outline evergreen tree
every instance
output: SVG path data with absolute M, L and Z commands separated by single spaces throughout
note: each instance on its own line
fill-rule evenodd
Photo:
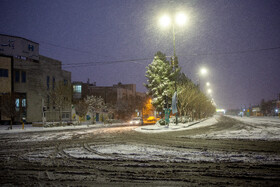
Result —
M 147 82 L 148 82 L 145 86 L 148 90 L 148 94 L 152 96 L 152 103 L 158 111 L 162 111 L 162 110 L 164 106 L 164 96 L 167 96 L 171 98 L 174 90 L 175 80 L 176 76 L 180 70 L 178 67 L 174 73 L 173 68 L 169 61 L 167 60 L 165 55 L 161 52 L 157 52 L 155 55 L 153 62 L 147 67 L 146 76 L 148 78 Z

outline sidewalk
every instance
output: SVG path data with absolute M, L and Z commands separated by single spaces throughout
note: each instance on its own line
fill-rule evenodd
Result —
M 117 123 L 109 124 L 98 123 L 94 124 L 84 124 L 67 126 L 55 127 L 33 127 L 32 124 L 26 124 L 24 125 L 24 129 L 22 129 L 22 125 L 13 125 L 11 130 L 10 128 L 9 130 L 10 125 L 0 125 L 0 134 L 11 133 L 16 133 L 31 132 L 50 131 L 68 130 L 75 129 L 85 129 L 89 128 L 108 127 L 125 125 L 125 123 Z

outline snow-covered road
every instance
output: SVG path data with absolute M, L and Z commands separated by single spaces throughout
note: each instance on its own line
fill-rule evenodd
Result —
M 50 185 L 55 186 L 100 185 L 110 186 L 119 184 L 131 186 L 140 185 L 197 186 L 205 185 L 218 186 L 266 186 L 280 184 L 280 146 L 278 137 L 279 131 L 277 119 L 270 123 L 270 119 L 260 122 L 247 118 L 240 122 L 237 118 L 216 116 L 200 123 L 183 124 L 165 129 L 155 126 L 141 126 L 143 132 L 135 131 L 133 126 L 72 129 L 18 133 L 5 133 L 0 135 L 0 163 L 2 167 L 0 173 L 0 184 L 20 186 L 40 186 Z M 145 133 L 150 128 L 155 128 L 151 131 L 159 130 L 160 133 Z M 263 133 L 257 134 L 260 128 Z M 267 136 L 273 132 L 275 136 Z
M 271 117 L 265 117 L 267 118 L 262 117 L 258 118 L 259 117 L 244 117 L 230 116 L 226 116 L 238 121 L 239 122 L 230 127 L 218 129 L 209 133 L 205 134 L 200 134 L 192 136 L 190 137 L 195 138 L 202 138 L 223 139 L 240 139 L 261 140 L 275 140 L 279 141 L 280 139 L 280 119 Z
M 238 122 L 231 126 L 228 125 L 210 132 L 193 135 L 188 137 L 196 138 L 229 139 L 246 139 L 269 140 L 280 140 L 280 119 L 275 117 L 246 117 L 230 116 L 226 116 L 238 121 Z M 192 122 L 183 124 L 179 123 L 178 125 L 170 124 L 168 128 L 164 126 L 156 125 L 141 127 L 134 129 L 139 132 L 148 133 L 154 133 L 171 132 L 178 131 L 195 129 L 200 128 L 207 127 L 211 128 L 212 125 L 215 129 L 214 125 L 219 122 L 219 116 L 215 116 L 213 117 L 198 123 L 196 122 Z

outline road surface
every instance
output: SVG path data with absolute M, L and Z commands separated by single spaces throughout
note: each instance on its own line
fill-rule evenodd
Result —
M 92 186 L 96 185 L 103 186 L 128 186 L 172 186 L 176 185 L 187 186 L 276 186 L 280 184 L 280 141 L 222 139 L 192 138 L 198 135 L 205 134 L 232 128 L 241 124 L 235 119 L 222 117 L 217 124 L 211 126 L 182 131 L 148 134 L 134 131 L 135 126 L 129 126 L 106 128 L 92 128 L 76 130 L 64 130 L 60 131 L 1 134 L 0 141 L 0 185 L 31 186 Z

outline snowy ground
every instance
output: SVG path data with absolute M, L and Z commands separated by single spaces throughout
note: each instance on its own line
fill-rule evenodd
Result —
M 215 131 L 210 133 L 191 136 L 188 137 L 197 138 L 202 138 L 225 139 L 247 139 L 270 140 L 280 140 L 280 119 L 275 117 L 246 117 L 230 116 L 226 116 L 237 120 L 241 122 L 234 127 L 223 129 L 219 131 Z M 198 122 L 184 123 L 186 124 L 179 123 L 178 125 L 174 124 L 170 124 L 169 127 L 157 125 L 146 126 L 144 127 L 139 127 L 135 130 L 139 132 L 150 133 L 158 133 L 175 131 L 186 130 L 211 126 L 219 122 L 219 116 L 217 116 Z
M 226 116 L 241 122 L 233 127 L 222 129 L 205 134 L 198 134 L 191 136 L 186 136 L 191 138 L 224 139 L 247 139 L 270 140 L 280 140 L 280 119 L 275 117 L 248 117 Z M 21 125 L 14 125 L 12 130 L 8 130 L 8 126 L 0 125 L 0 134 L 7 133 L 37 132 L 46 132 L 55 131 L 47 136 L 42 136 L 38 134 L 32 135 L 25 139 L 19 141 L 41 141 L 58 139 L 59 140 L 70 139 L 75 136 L 81 136 L 89 133 L 102 133 L 102 130 L 98 130 L 99 128 L 110 127 L 126 126 L 127 124 L 122 123 L 114 124 L 103 124 L 99 123 L 101 124 L 87 125 L 56 127 L 47 128 L 41 127 L 32 127 L 32 125 L 25 125 L 23 130 Z M 173 132 L 177 131 L 188 130 L 212 126 L 219 122 L 219 116 L 215 116 L 208 119 L 204 119 L 200 121 L 191 122 L 187 123 L 179 123 L 178 125 L 171 123 L 167 126 L 155 125 L 141 126 L 134 129 L 135 131 L 145 133 L 154 133 Z M 74 133 L 70 131 L 64 132 L 66 130 L 77 130 L 80 129 L 80 131 Z M 130 128 L 133 129 L 134 127 Z
M 108 124 L 99 123 L 95 124 L 85 124 L 68 126 L 56 127 L 34 127 L 30 124 L 25 124 L 23 129 L 22 126 L 23 125 L 14 125 L 13 124 L 12 129 L 9 129 L 10 126 L 8 125 L 0 125 L 0 134 L 7 133 L 18 133 L 29 132 L 33 132 L 52 131 L 58 131 L 67 130 L 82 129 L 86 129 L 96 127 L 96 128 L 103 127 L 118 126 L 127 125 L 127 123 L 120 123 Z
M 269 117 L 244 117 L 230 116 L 226 116 L 232 118 L 241 122 L 237 124 L 233 127 L 226 129 L 221 129 L 220 131 L 216 131 L 206 134 L 204 134 L 192 136 L 194 138 L 203 138 L 224 139 L 240 139 L 261 140 L 275 140 L 279 141 L 280 139 L 280 120 L 279 118 Z
M 218 151 L 189 149 L 179 150 L 168 147 L 154 146 L 150 145 L 150 146 L 139 144 L 109 144 L 100 146 L 92 145 L 87 145 L 87 147 L 77 147 L 64 149 L 64 152 L 70 156 L 78 159 L 82 158 L 91 159 L 122 159 L 153 160 L 160 160 L 170 162 L 192 162 L 197 161 L 214 162 L 218 161 L 245 162 L 253 162 L 264 161 L 268 163 L 280 162 L 280 158 L 276 155 L 258 154 L 251 153 L 246 155 L 235 152 L 224 152 Z M 110 129 L 103 128 L 99 129 L 94 128 L 89 130 L 87 126 L 81 126 L 79 131 L 71 132 L 73 131 L 54 131 L 45 136 L 38 134 L 33 134 L 24 138 L 26 139 L 16 140 L 19 142 L 35 142 L 73 139 L 75 136 L 81 139 L 85 137 L 89 134 L 94 135 L 103 134 L 120 131 L 128 131 L 132 129 L 138 132 L 147 133 L 152 133 L 175 132 L 185 130 L 189 130 L 201 128 L 209 128 L 219 122 L 219 116 L 214 116 L 214 117 L 200 121 L 193 122 L 182 124 L 170 124 L 167 128 L 166 126 L 154 125 L 136 127 L 117 127 Z M 252 118 L 227 116 L 240 121 L 233 127 L 218 130 L 192 135 L 177 136 L 180 138 L 229 139 L 249 139 L 272 140 L 280 140 L 280 120 L 272 118 Z M 31 154 L 31 158 L 37 158 L 37 154 Z M 63 127 L 56 128 L 53 130 L 61 130 Z M 38 157 L 42 157 L 42 152 L 40 152 Z M 74 127 L 66 129 L 73 129 Z M 45 128 L 39 130 L 43 131 Z
M 210 126 L 216 123 L 217 123 L 217 121 L 216 117 L 213 117 L 209 119 L 204 119 L 200 121 L 196 121 L 187 123 L 178 123 L 177 125 L 174 123 L 170 123 L 169 126 L 163 126 L 158 124 L 141 127 L 139 127 L 135 129 L 137 132 L 152 133 L 159 133 L 166 132 L 179 131 L 186 130 L 203 127 L 208 126 Z
M 176 125 L 171 123 L 168 128 L 156 125 L 138 127 L 134 126 L 103 127 L 99 128 L 85 126 L 81 128 L 73 127 L 69 129 L 62 127 L 52 129 L 46 128 L 32 128 L 24 130 L 18 129 L 8 130 L 2 129 L 3 132 L 0 137 L 0 164 L 2 168 L 0 172 L 0 184 L 15 186 L 82 186 L 103 185 L 112 186 L 116 184 L 132 186 L 137 185 L 160 186 L 164 185 L 171 186 L 252 186 L 272 186 L 280 183 L 280 153 L 279 134 L 280 120 L 273 118 L 221 117 L 215 116 L 202 121 Z M 5 133 L 6 131 L 13 132 L 28 132 L 26 133 Z

